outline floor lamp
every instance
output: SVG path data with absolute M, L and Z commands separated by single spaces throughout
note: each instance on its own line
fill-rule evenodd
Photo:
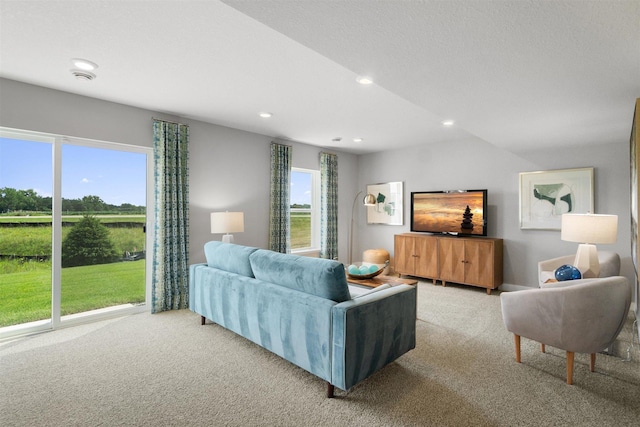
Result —
M 574 266 L 581 272 L 582 278 L 591 278 L 599 276 L 600 269 L 597 251 L 595 244 L 612 244 L 616 242 L 617 238 L 617 225 L 618 219 L 617 215 L 587 214 L 563 214 L 561 224 L 561 240 L 581 243 L 578 248 L 574 262 Z
M 356 203 L 359 196 L 364 192 L 360 190 L 356 195 L 354 199 L 352 207 L 350 228 L 349 247 L 349 262 L 350 266 L 353 263 L 352 258 L 353 239 L 354 219 L 354 214 Z M 362 202 L 364 206 L 375 206 L 376 202 L 376 198 L 373 194 L 367 193 Z
M 211 233 L 214 234 L 225 233 L 222 238 L 222 242 L 229 243 L 233 243 L 234 239 L 231 233 L 244 232 L 244 219 L 243 212 L 230 212 L 215 212 L 211 213 Z

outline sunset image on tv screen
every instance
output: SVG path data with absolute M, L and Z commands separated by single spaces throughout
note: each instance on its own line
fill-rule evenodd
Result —
M 462 192 L 460 193 L 430 193 L 414 194 L 413 215 L 413 230 L 418 231 L 444 233 L 483 234 L 484 215 L 483 208 L 483 192 Z

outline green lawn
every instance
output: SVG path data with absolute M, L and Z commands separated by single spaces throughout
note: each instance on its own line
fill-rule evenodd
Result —
M 61 313 L 67 315 L 127 303 L 141 303 L 145 301 L 145 260 L 129 262 L 123 262 L 108 264 L 67 268 L 62 269 Z M 22 272 L 1 275 L 0 286 L 0 327 L 51 318 L 51 268 L 45 268 Z
M 311 218 L 310 213 L 292 212 L 290 216 L 291 249 L 308 248 L 311 246 L 311 235 L 310 231 L 311 227 Z

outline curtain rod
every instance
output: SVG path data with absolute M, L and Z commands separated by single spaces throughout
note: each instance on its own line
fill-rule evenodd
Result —
M 168 120 L 158 118 L 154 117 L 151 118 L 156 121 L 161 121 L 173 124 L 182 125 L 189 127 L 188 126 L 190 125 L 182 123 Z

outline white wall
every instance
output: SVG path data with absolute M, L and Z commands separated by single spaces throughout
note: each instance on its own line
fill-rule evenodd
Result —
M 266 248 L 268 243 L 270 152 L 270 137 L 119 104 L 99 100 L 0 78 L 0 126 L 97 140 L 149 147 L 153 145 L 152 117 L 182 122 L 190 126 L 190 262 L 204 262 L 203 244 L 207 241 L 221 238 L 210 234 L 209 212 L 220 210 L 240 210 L 245 212 L 245 232 L 234 235 L 235 243 Z M 339 166 L 339 251 L 341 260 L 347 261 L 348 227 L 357 176 L 357 156 L 346 153 L 337 153 Z M 293 142 L 286 142 L 293 146 L 293 166 L 318 170 L 321 148 Z
M 367 184 L 395 181 L 403 181 L 405 185 L 405 226 L 367 225 L 364 208 L 358 225 L 358 251 L 381 246 L 393 253 L 393 234 L 409 232 L 409 199 L 412 191 L 488 188 L 488 236 L 504 238 L 504 290 L 537 286 L 537 261 L 574 253 L 578 244 L 560 241 L 560 231 L 523 230 L 519 229 L 519 172 L 586 167 L 594 167 L 594 187 L 595 213 L 617 214 L 619 218 L 618 239 L 616 245 L 602 245 L 599 249 L 617 251 L 622 259 L 622 273 L 635 283 L 634 274 L 630 256 L 630 208 L 629 141 L 620 141 L 587 148 L 534 151 L 518 155 L 478 141 L 459 142 L 415 147 L 360 156 L 359 186 L 365 189 Z

